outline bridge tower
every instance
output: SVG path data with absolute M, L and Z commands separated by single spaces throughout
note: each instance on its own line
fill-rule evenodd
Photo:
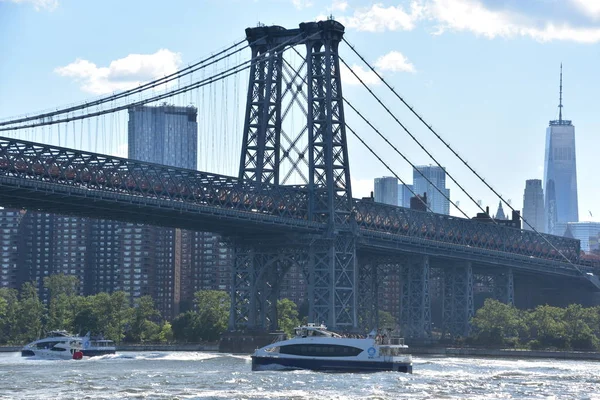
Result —
M 290 159 L 290 152 L 281 145 L 283 82 L 282 68 L 284 51 L 303 45 L 305 73 L 297 87 L 298 92 L 304 87 L 306 126 L 300 131 L 307 143 L 306 152 L 298 152 L 296 160 L 291 160 L 293 167 L 304 161 L 308 166 L 305 188 L 308 202 L 307 219 L 326 224 L 325 234 L 316 236 L 292 235 L 286 243 L 276 245 L 268 234 L 263 238 L 253 238 L 252 244 L 242 243 L 236 247 L 238 254 L 233 272 L 231 329 L 247 327 L 268 328 L 253 316 L 260 314 L 257 310 L 274 306 L 261 303 L 261 294 L 269 287 L 275 287 L 271 282 L 249 278 L 267 276 L 262 270 L 272 264 L 268 258 L 276 258 L 283 250 L 295 254 L 289 261 L 304 265 L 308 283 L 309 322 L 323 322 L 334 328 L 351 329 L 357 327 L 356 296 L 356 228 L 351 215 L 352 199 L 338 50 L 345 26 L 333 20 L 300 24 L 298 29 L 287 29 L 277 26 L 262 26 L 247 29 L 246 33 L 252 55 L 239 174 L 240 179 L 258 189 L 267 185 L 282 185 L 282 158 Z M 260 259 L 249 254 L 272 254 Z M 287 81 L 285 90 L 290 89 L 295 83 Z M 294 251 L 299 245 L 303 248 L 303 252 Z

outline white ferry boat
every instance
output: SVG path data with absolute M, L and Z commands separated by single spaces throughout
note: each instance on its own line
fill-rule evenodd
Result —
M 330 331 L 323 325 L 308 324 L 308 325 L 295 328 L 295 335 L 292 339 L 278 341 L 256 350 L 252 357 L 252 371 L 273 370 L 302 369 L 347 372 L 361 372 L 394 371 L 412 373 L 412 357 L 407 352 L 408 346 L 404 345 L 403 339 L 388 336 L 389 332 L 383 333 L 371 332 L 366 338 L 350 337 L 345 337 Z
M 32 342 L 23 347 L 21 352 L 23 357 L 27 357 L 34 356 L 39 358 L 52 359 L 81 359 L 84 357 L 90 357 L 116 353 L 116 348 L 113 341 L 105 339 L 101 337 L 90 337 L 90 332 L 82 337 L 71 334 L 63 330 L 58 330 L 54 331 L 50 331 L 47 337 Z
M 50 331 L 47 337 L 30 343 L 24 346 L 21 353 L 23 357 L 28 357 L 33 356 L 46 359 L 80 359 L 83 357 L 82 346 L 82 338 L 71 334 L 62 330 Z

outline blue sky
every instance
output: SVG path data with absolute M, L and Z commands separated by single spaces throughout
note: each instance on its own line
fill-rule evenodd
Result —
M 545 131 L 549 120 L 557 118 L 559 65 L 564 63 L 564 118 L 573 120 L 576 131 L 580 219 L 600 221 L 600 183 L 597 170 L 600 141 L 600 73 L 600 0 L 419 0 L 407 1 L 227 0 L 121 1 L 41 0 L 0 0 L 0 118 L 50 109 L 133 86 L 175 70 L 244 38 L 244 28 L 262 23 L 294 28 L 300 23 L 331 15 L 346 26 L 346 39 L 362 53 L 418 112 L 496 189 L 520 210 L 526 179 L 542 179 Z M 374 89 L 471 195 L 495 211 L 499 200 L 480 183 L 379 84 L 347 47 L 342 46 L 339 53 Z M 412 162 L 418 165 L 433 163 L 368 96 L 346 72 L 344 76 L 344 94 L 384 132 Z M 353 139 L 349 141 L 354 197 L 368 195 L 374 176 L 391 175 Z M 412 182 L 411 167 L 382 144 L 347 111 L 348 122 L 361 129 L 362 134 L 405 181 Z M 451 196 L 471 216 L 477 207 L 450 182 Z M 237 159 L 237 148 L 226 145 L 228 159 Z M 200 119 L 207 110 L 199 110 Z

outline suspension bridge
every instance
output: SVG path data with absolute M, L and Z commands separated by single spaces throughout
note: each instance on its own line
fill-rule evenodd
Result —
M 351 187 L 347 133 L 353 134 L 378 160 L 383 161 L 358 129 L 351 128 L 345 118 L 345 105 L 409 164 L 409 159 L 342 94 L 341 67 L 351 69 L 339 53 L 340 44 L 346 43 L 343 25 L 333 20 L 300 24 L 296 29 L 265 25 L 247 29 L 245 39 L 179 71 L 133 89 L 54 110 L 0 121 L 0 202 L 2 206 L 222 233 L 236 251 L 232 279 L 230 329 L 276 329 L 279 283 L 291 266 L 302 268 L 308 283 L 309 321 L 324 322 L 330 327 L 349 330 L 377 324 L 378 290 L 389 271 L 399 272 L 401 283 L 399 323 L 406 337 L 431 338 L 431 282 L 434 270 L 442 283 L 443 330 L 448 336 L 468 335 L 470 318 L 474 315 L 473 288 L 485 280 L 499 300 L 513 304 L 519 280 L 537 276 L 555 279 L 583 291 L 600 290 L 600 283 L 579 261 L 580 248 L 577 240 L 508 227 L 493 222 L 472 221 L 456 204 L 452 203 L 464 218 L 375 203 L 370 199 L 354 199 Z M 229 174 L 219 174 L 148 163 L 87 150 L 105 142 L 123 143 L 121 113 L 138 106 L 166 101 L 194 102 L 209 111 L 206 130 L 223 129 L 200 146 L 208 148 L 214 159 L 229 160 Z M 225 89 L 224 82 L 243 73 L 249 76 L 241 135 L 225 133 L 237 130 L 237 107 L 219 106 L 204 96 L 236 101 L 239 88 Z M 459 154 L 373 69 L 354 47 L 348 46 L 441 143 L 463 162 Z M 439 166 L 431 153 L 359 76 L 355 76 L 390 116 Z M 233 176 L 231 150 L 240 144 L 218 142 L 215 137 L 242 142 L 237 175 Z M 242 61 L 238 54 L 249 47 L 251 58 Z M 448 177 L 475 202 L 449 172 Z M 493 190 L 466 161 L 468 169 Z M 385 162 L 390 173 L 400 178 Z

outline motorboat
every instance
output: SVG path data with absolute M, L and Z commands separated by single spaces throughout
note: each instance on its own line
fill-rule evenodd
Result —
M 328 330 L 326 326 L 322 324 L 318 325 L 309 323 L 309 324 L 295 328 L 294 335 L 291 339 L 279 338 L 273 343 L 256 350 L 251 357 L 253 371 L 268 370 L 293 370 L 297 369 L 318 370 L 340 372 L 365 372 L 392 371 L 412 373 L 412 358 L 402 338 L 392 336 L 392 332 L 388 330 L 374 330 L 365 337 L 351 334 L 342 335 Z
M 47 359 L 78 359 L 116 353 L 116 348 L 113 340 L 104 339 L 102 336 L 92 337 L 89 332 L 83 337 L 71 334 L 63 330 L 55 330 L 48 333 L 47 337 L 32 342 L 23 347 L 21 352 L 24 357 L 34 356 Z
M 47 337 L 32 342 L 24 346 L 21 352 L 23 357 L 28 357 L 33 356 L 46 359 L 80 359 L 83 357 L 82 346 L 82 338 L 71 334 L 63 330 L 58 330 L 54 331 L 50 331 Z
M 113 341 L 106 339 L 102 336 L 97 336 L 91 337 L 89 331 L 82 339 L 82 351 L 84 356 L 89 357 L 99 356 L 111 354 L 116 354 L 116 347 Z

